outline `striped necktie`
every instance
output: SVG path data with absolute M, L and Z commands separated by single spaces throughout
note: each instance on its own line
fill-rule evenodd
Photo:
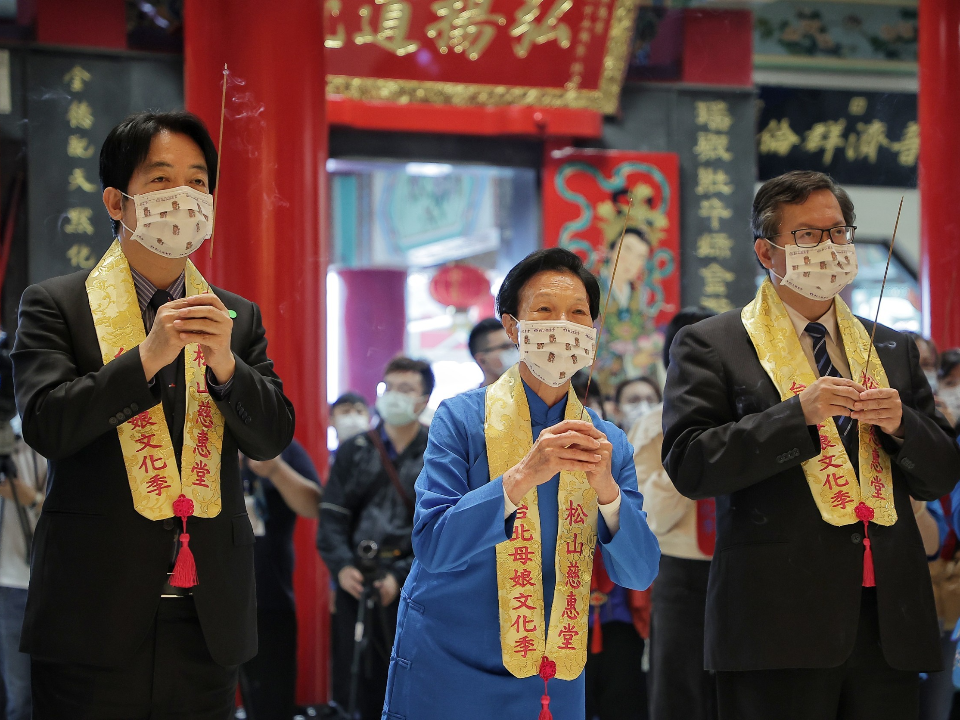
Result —
M 827 349 L 826 342 L 827 330 L 823 324 L 815 322 L 807 323 L 805 330 L 812 339 L 814 359 L 820 377 L 842 377 L 831 361 Z M 859 451 L 859 435 L 857 431 L 858 422 L 848 416 L 840 416 L 833 417 L 841 439 L 854 469 L 858 471 Z

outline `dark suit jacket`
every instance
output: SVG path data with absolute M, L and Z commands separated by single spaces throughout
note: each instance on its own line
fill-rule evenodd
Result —
M 22 297 L 13 359 L 16 394 L 26 442 L 49 460 L 49 492 L 36 530 L 32 572 L 20 650 L 42 659 L 116 667 L 131 658 L 151 628 L 172 558 L 177 520 L 149 521 L 134 510 L 116 426 L 161 402 L 159 382 L 148 387 L 137 348 L 104 366 L 84 285 L 87 271 L 48 280 L 27 288 Z M 276 457 L 293 439 L 294 414 L 266 352 L 267 344 L 258 306 L 240 296 L 213 288 L 224 304 L 236 312 L 230 344 L 236 357 L 236 373 L 227 395 L 214 399 L 225 419 L 221 479 L 222 510 L 214 519 L 189 519 L 190 546 L 196 558 L 199 584 L 192 590 L 204 635 L 213 659 L 224 666 L 240 664 L 257 654 L 253 553 L 254 537 L 245 509 L 236 451 L 258 460 Z M 170 403 L 174 416 L 171 430 L 179 459 L 185 402 Z
M 737 310 L 702 321 L 681 331 L 673 342 L 665 392 L 663 463 L 679 492 L 693 499 L 717 497 L 717 543 L 709 580 L 705 643 L 706 669 L 727 671 L 796 668 L 826 668 L 841 665 L 852 652 L 858 625 L 864 548 L 862 523 L 835 527 L 822 520 L 800 465 L 820 453 L 816 427 L 807 427 L 798 397 L 783 401 L 761 365 Z M 931 391 L 920 368 L 915 343 L 900 333 L 878 325 L 874 346 L 893 388 L 898 389 L 903 406 L 903 447 L 880 435 L 891 456 L 897 522 L 889 528 L 870 524 L 883 652 L 892 668 L 909 671 L 937 671 L 941 666 L 938 628 L 929 571 L 909 496 L 929 501 L 948 493 L 960 479 L 960 454 L 952 428 L 935 409 Z

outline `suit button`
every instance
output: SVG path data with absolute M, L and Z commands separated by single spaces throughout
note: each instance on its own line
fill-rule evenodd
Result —
M 123 412 L 126 418 L 127 418 L 131 417 L 132 413 L 131 409 L 129 407 L 125 408 Z
M 135 403 L 131 403 L 130 408 L 133 412 L 138 412 L 138 405 Z
M 126 417 L 123 412 L 120 412 L 115 416 L 117 421 L 121 423 L 125 421 Z
M 850 536 L 851 542 L 855 544 L 859 544 L 861 543 L 863 538 L 861 534 L 855 532 Z
M 165 530 L 173 530 L 175 526 L 174 518 L 167 518 L 163 520 L 163 526 Z
M 244 418 L 244 423 L 248 425 L 251 423 L 251 418 L 248 416 Z
M 111 417 L 109 418 L 109 422 L 112 426 L 116 426 L 117 424 L 117 420 L 115 417 Z
M 912 470 L 915 466 L 914 462 L 906 457 L 901 460 L 901 465 L 908 470 Z

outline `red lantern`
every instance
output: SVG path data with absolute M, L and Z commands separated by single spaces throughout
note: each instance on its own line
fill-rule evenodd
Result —
M 454 307 L 460 310 L 464 310 L 483 301 L 490 294 L 490 283 L 483 271 L 472 265 L 455 263 L 441 268 L 433 277 L 430 284 L 430 292 L 432 297 L 441 304 Z

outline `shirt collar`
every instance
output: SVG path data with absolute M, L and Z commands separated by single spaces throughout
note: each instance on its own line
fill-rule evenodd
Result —
M 528 386 L 526 382 L 523 382 L 524 390 L 527 398 L 532 424 L 536 426 L 544 426 L 549 427 L 561 421 L 564 417 L 567 400 L 567 394 L 557 403 L 549 408 L 544 401 Z
M 836 311 L 836 305 L 834 300 L 827 312 L 816 321 L 824 326 L 830 338 L 836 345 L 841 345 L 840 341 Z M 788 315 L 799 337 L 805 332 L 806 326 L 810 321 L 788 304 L 784 303 Z
M 136 290 L 139 306 L 142 312 L 145 310 L 153 296 L 159 288 L 154 285 L 131 265 L 129 265 Z M 184 297 L 185 282 L 185 271 L 170 285 L 166 289 L 175 300 Z

